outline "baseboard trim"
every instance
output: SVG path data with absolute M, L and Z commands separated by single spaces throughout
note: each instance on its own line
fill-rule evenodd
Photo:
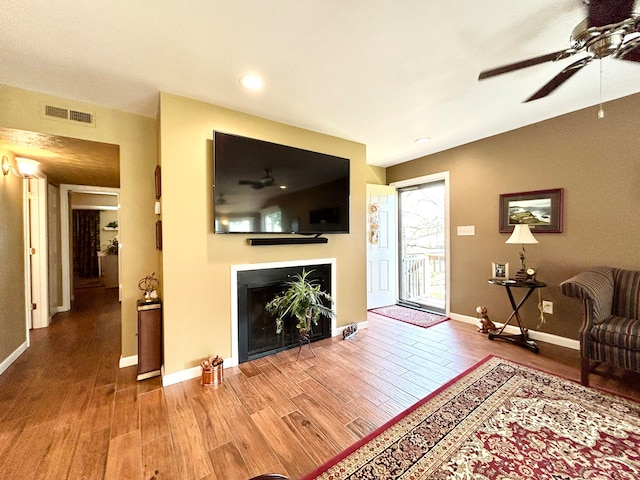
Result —
M 164 374 L 163 370 L 162 383 L 163 387 L 171 385 L 199 377 L 201 374 L 201 366 L 197 366 L 184 370 L 180 371 L 170 374 Z
M 9 366 L 19 358 L 21 354 L 25 352 L 29 346 L 29 343 L 26 339 L 25 342 L 22 344 L 3 361 L 0 364 L 0 376 L 7 368 L 8 370 Z
M 155 377 L 161 375 L 161 370 L 155 370 L 153 371 L 137 375 L 137 381 L 145 380 L 146 379 Z
M 122 357 L 121 355 L 119 363 L 119 368 L 123 368 L 136 365 L 138 364 L 138 356 L 136 355 L 132 355 L 134 356 Z
M 555 345 L 569 348 L 575 350 L 579 350 L 580 348 L 579 340 L 575 340 L 544 332 L 537 331 L 529 329 L 529 335 L 531 339 L 541 341 Z M 475 325 L 477 326 L 478 318 L 469 316 L 452 313 L 450 313 L 449 317 L 454 320 Z M 509 325 L 505 330 L 506 333 L 511 334 L 516 334 L 520 333 L 519 328 Z M 494 322 L 498 326 L 502 327 L 503 323 Z

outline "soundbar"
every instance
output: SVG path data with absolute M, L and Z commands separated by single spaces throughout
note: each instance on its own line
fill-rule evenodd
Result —
M 249 238 L 248 241 L 249 245 L 255 246 L 274 245 L 282 245 L 305 244 L 323 244 L 328 243 L 328 238 L 322 237 L 290 237 L 292 238 L 284 237 L 279 237 L 277 238 Z

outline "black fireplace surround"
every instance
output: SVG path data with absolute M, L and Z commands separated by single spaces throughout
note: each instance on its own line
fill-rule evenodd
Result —
M 240 363 L 249 361 L 299 345 L 298 334 L 295 326 L 297 322 L 293 319 L 286 320 L 281 334 L 276 334 L 276 326 L 275 317 L 265 311 L 265 305 L 287 287 L 285 283 L 296 274 L 301 274 L 303 270 L 311 272 L 307 278 L 321 285 L 321 289 L 331 294 L 331 264 L 319 264 L 315 265 L 237 271 L 238 325 L 238 354 Z M 331 319 L 323 316 L 318 321 L 318 325 L 312 327 L 311 341 L 331 337 Z

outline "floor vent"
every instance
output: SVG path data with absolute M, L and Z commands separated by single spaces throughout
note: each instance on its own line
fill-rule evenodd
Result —
M 44 116 L 48 118 L 61 120 L 65 120 L 69 122 L 78 123 L 93 126 L 95 125 L 95 116 L 91 113 L 49 105 L 44 105 Z

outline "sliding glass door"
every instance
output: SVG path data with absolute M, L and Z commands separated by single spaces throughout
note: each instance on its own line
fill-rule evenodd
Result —
M 399 303 L 440 313 L 445 313 L 446 305 L 446 244 L 445 225 L 446 221 L 445 208 L 445 180 L 437 181 L 398 189 L 399 227 L 399 248 L 400 252 L 399 273 Z

